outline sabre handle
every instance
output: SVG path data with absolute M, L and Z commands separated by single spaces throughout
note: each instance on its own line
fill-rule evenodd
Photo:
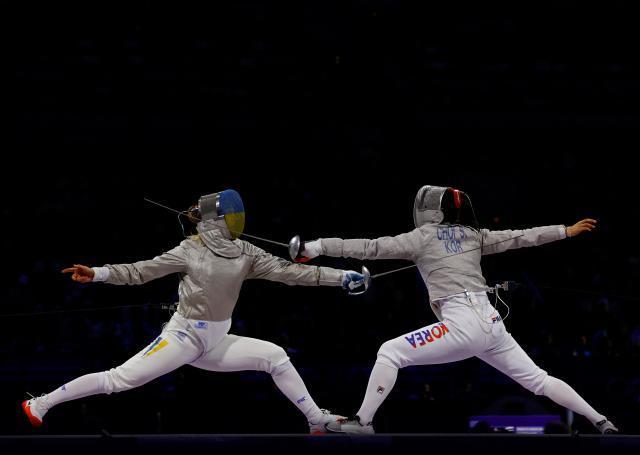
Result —
M 364 266 L 362 266 L 362 272 L 363 280 L 361 285 L 355 289 L 349 290 L 348 293 L 350 295 L 360 295 L 366 292 L 370 286 L 371 276 L 370 271 Z

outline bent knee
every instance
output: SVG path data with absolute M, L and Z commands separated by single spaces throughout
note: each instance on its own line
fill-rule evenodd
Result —
M 377 354 L 377 358 L 376 362 L 381 363 L 390 367 L 399 369 L 405 366 L 399 355 L 398 350 L 394 346 L 394 340 L 390 340 L 382 344 Z
M 257 357 L 257 364 L 255 369 L 258 371 L 264 371 L 273 375 L 281 373 L 283 371 L 283 367 L 288 363 L 290 364 L 288 355 L 285 350 L 281 347 L 271 343 L 269 343 L 269 348 L 264 350 L 261 355 Z

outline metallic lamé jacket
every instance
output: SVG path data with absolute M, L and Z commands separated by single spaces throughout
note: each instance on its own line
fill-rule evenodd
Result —
M 240 239 L 232 240 L 225 238 L 217 229 L 200 233 L 199 238 L 195 237 L 182 241 L 180 245 L 152 259 L 128 264 L 104 265 L 110 270 L 106 283 L 121 285 L 138 285 L 174 273 L 180 274 L 178 311 L 184 318 L 214 321 L 222 321 L 230 318 L 234 309 L 244 280 L 249 279 L 263 279 L 281 282 L 289 285 L 326 286 L 342 286 L 342 271 L 326 267 L 310 266 L 291 262 L 271 255 L 255 245 Z

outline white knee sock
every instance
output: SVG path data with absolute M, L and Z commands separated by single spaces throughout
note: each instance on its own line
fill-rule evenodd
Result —
M 548 375 L 544 387 L 544 395 L 558 404 L 567 408 L 576 413 L 583 415 L 594 424 L 602 420 L 606 419 L 606 417 L 598 413 L 571 387 L 563 381 Z
M 297 371 L 289 360 L 286 363 L 275 368 L 272 373 L 272 377 L 276 385 L 289 400 L 296 405 L 307 418 L 310 423 L 319 423 L 322 415 L 322 412 L 311 397 L 302 379 Z
M 84 375 L 67 383 L 43 397 L 43 404 L 45 408 L 45 412 L 51 408 L 63 402 L 73 400 L 100 393 L 104 393 L 105 372 L 101 372 Z
M 360 409 L 357 414 L 360 418 L 360 422 L 365 425 L 371 422 L 378 408 L 386 398 L 393 387 L 397 379 L 398 369 L 379 362 L 376 362 L 372 371 L 367 387 L 364 399 Z

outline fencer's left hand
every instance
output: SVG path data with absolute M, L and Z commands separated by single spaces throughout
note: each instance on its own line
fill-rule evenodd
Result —
M 342 287 L 347 290 L 349 294 L 355 294 L 359 293 L 364 292 L 365 288 L 365 277 L 360 273 L 353 271 L 343 271 L 342 282 Z
M 575 224 L 566 228 L 567 237 L 574 237 L 582 233 L 582 232 L 591 231 L 596 228 L 597 221 L 594 219 L 584 219 L 579 221 Z
M 73 267 L 66 268 L 62 270 L 62 273 L 71 273 L 71 279 L 78 282 L 83 283 L 88 283 L 93 281 L 95 274 L 92 268 L 79 264 L 74 264 Z

